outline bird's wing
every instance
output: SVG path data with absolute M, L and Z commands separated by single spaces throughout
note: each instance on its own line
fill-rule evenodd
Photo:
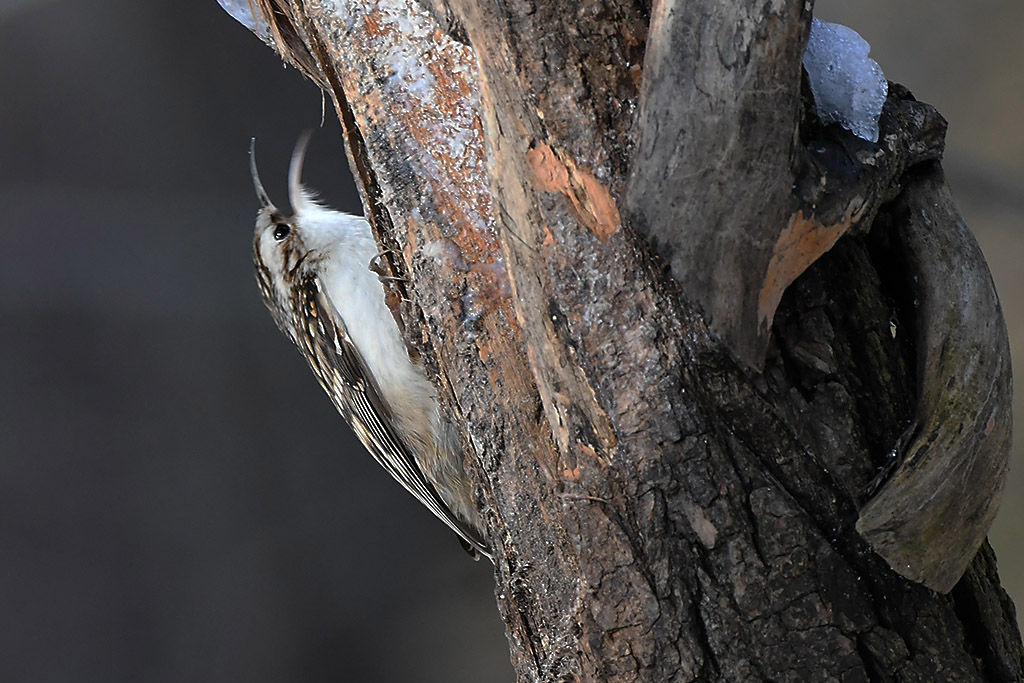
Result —
M 475 530 L 455 516 L 420 469 L 409 447 L 396 431 L 392 412 L 358 350 L 353 343 L 340 316 L 324 294 L 317 278 L 310 274 L 293 290 L 297 299 L 294 303 L 301 329 L 297 330 L 297 343 L 302 346 L 316 376 L 356 435 L 378 463 L 407 490 L 459 535 L 472 548 L 490 558 L 487 545 Z

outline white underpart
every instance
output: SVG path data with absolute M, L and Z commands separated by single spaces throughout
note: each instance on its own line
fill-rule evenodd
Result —
M 383 397 L 391 409 L 398 431 L 445 503 L 461 518 L 477 529 L 481 525 L 463 470 L 458 437 L 451 424 L 440 416 L 435 390 L 421 366 L 410 358 L 407 347 L 391 311 L 385 303 L 385 292 L 378 276 L 369 269 L 370 261 L 379 253 L 369 225 L 363 218 L 343 214 L 318 206 L 305 195 L 300 210 L 299 226 L 305 246 L 323 257 L 320 277 L 323 289 L 338 315 L 344 321 L 349 337 L 359 352 Z
M 879 65 L 869 57 L 870 45 L 855 31 L 845 26 L 813 19 L 808 43 L 802 63 L 807 72 L 819 119 L 825 124 L 837 123 L 863 139 L 877 143 L 879 133 L 878 122 L 887 93 L 887 81 Z
M 424 417 L 433 422 L 433 415 L 424 415 L 422 407 L 435 402 L 433 388 L 420 368 L 410 360 L 407 348 L 391 312 L 384 303 L 384 293 L 377 275 L 369 270 L 369 262 L 376 252 L 373 241 L 357 239 L 345 244 L 338 244 L 323 272 L 323 280 L 326 293 L 348 328 L 349 335 L 376 381 L 385 399 L 396 413 L 396 417 L 418 433 L 430 426 L 423 423 Z
M 405 428 L 428 438 L 428 432 L 436 428 L 436 415 L 429 414 L 436 405 L 433 388 L 422 369 L 410 359 L 407 348 L 392 314 L 385 302 L 385 293 L 378 277 L 369 267 L 378 250 L 367 221 L 360 217 L 344 215 L 309 202 L 301 209 L 301 231 L 306 247 L 325 256 L 321 278 L 326 295 L 344 322 L 350 337 L 376 381 L 383 396 Z

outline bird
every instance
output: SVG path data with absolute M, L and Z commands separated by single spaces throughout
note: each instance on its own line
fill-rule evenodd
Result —
M 493 560 L 486 538 L 485 525 L 473 497 L 473 487 L 465 471 L 463 453 L 455 426 L 441 413 L 436 392 L 419 359 L 412 357 L 387 302 L 383 281 L 370 267 L 380 254 L 369 224 L 364 218 L 328 208 L 317 201 L 315 194 L 300 183 L 303 161 L 310 136 L 307 131 L 297 142 L 291 159 L 288 186 L 292 215 L 283 214 L 271 201 L 259 177 L 255 157 L 255 137 L 250 142 L 250 169 L 259 204 L 253 241 L 254 268 L 261 295 L 279 329 L 293 342 L 344 419 L 375 460 L 397 481 L 459 536 L 464 548 L 476 559 L 481 555 Z

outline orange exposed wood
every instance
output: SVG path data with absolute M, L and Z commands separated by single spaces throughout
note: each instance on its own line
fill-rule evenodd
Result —
M 621 219 L 618 208 L 607 187 L 595 178 L 593 174 L 570 159 L 564 159 L 548 145 L 543 142 L 527 152 L 527 162 L 538 187 L 548 192 L 562 194 L 568 198 L 575 214 L 591 232 L 602 241 L 607 241 L 609 237 L 620 229 Z
M 830 250 L 844 233 L 850 228 L 859 216 L 851 206 L 841 222 L 831 225 L 823 225 L 812 215 L 806 218 L 801 210 L 792 216 L 788 225 L 779 236 L 773 251 L 759 296 L 758 315 L 759 325 L 765 328 L 770 326 L 776 309 L 786 288 L 823 254 Z

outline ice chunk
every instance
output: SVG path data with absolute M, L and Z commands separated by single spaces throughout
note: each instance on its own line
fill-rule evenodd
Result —
M 270 36 L 270 27 L 263 19 L 261 15 L 254 9 L 255 3 L 251 5 L 249 0 L 217 0 L 221 7 L 235 19 L 266 42 Z
M 802 63 L 807 72 L 819 119 L 824 123 L 838 123 L 859 137 L 875 143 L 878 139 L 878 122 L 887 93 L 887 81 L 879 65 L 868 57 L 870 46 L 859 34 L 845 26 L 813 19 L 809 39 Z

